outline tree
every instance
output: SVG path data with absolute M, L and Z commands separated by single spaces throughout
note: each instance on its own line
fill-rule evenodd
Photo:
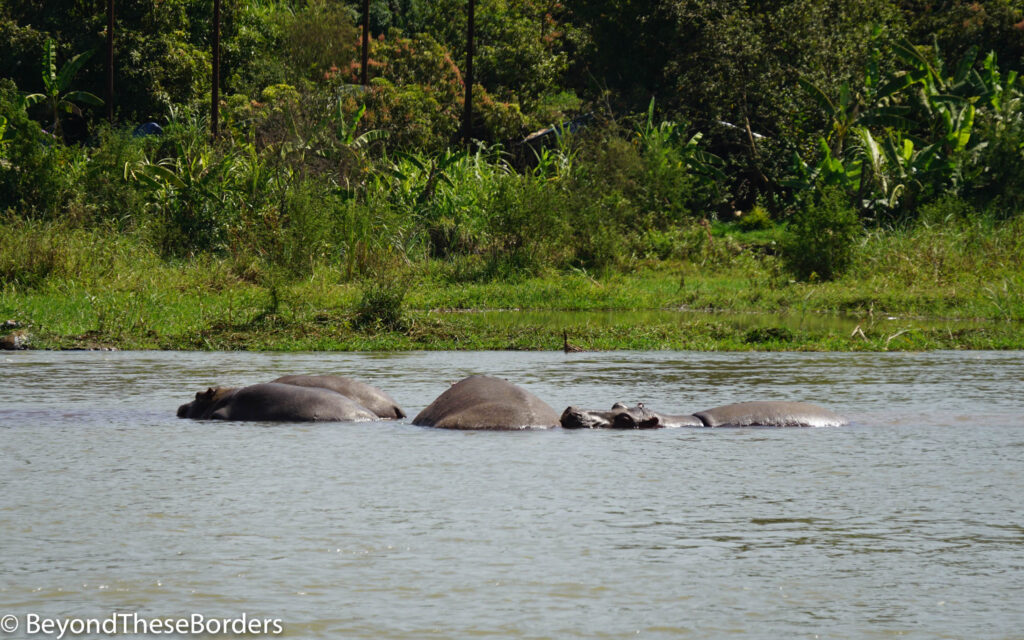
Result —
M 70 91 L 71 82 L 79 70 L 91 56 L 91 51 L 80 53 L 64 64 L 58 72 L 56 61 L 56 46 L 53 40 L 49 38 L 44 42 L 42 64 L 42 78 L 45 92 L 30 94 L 24 98 L 28 107 L 38 103 L 46 103 L 47 111 L 54 118 L 50 130 L 55 136 L 62 137 L 62 113 L 72 113 L 82 117 L 82 112 L 77 102 L 92 106 L 102 106 L 104 101 L 88 91 Z

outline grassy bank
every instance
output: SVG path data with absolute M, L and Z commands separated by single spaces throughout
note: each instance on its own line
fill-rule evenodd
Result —
M 7 224 L 2 230 L 0 269 L 6 283 L 0 292 L 0 320 L 18 323 L 0 332 L 25 331 L 29 348 L 210 349 L 290 350 L 561 349 L 565 331 L 573 345 L 586 349 L 827 350 L 1024 349 L 1024 241 L 1020 221 L 994 227 L 978 221 L 871 232 L 859 241 L 853 266 L 844 277 L 828 282 L 795 282 L 770 252 L 771 239 L 721 225 L 702 251 L 685 260 L 631 259 L 623 268 L 598 275 L 579 270 L 512 279 L 464 279 L 465 262 L 432 260 L 384 265 L 374 277 L 346 279 L 343 264 L 320 263 L 302 277 L 294 277 L 257 260 L 211 255 L 173 261 L 160 257 L 134 236 L 45 225 Z M 562 310 L 582 313 L 523 314 L 502 320 L 474 310 Z M 645 314 L 638 311 L 659 309 L 709 312 Z M 807 319 L 842 318 L 831 324 Z
M 118 95 L 104 118 L 98 36 L 106 24 L 91 3 L 77 3 L 59 16 L 26 6 L 0 12 L 8 56 L 0 56 L 0 314 L 0 340 L 37 347 L 319 349 L 560 348 L 564 332 L 581 348 L 825 349 L 1019 348 L 1024 306 L 1024 101 L 1020 13 L 1002 0 L 954 3 L 938 12 L 905 10 L 911 3 L 855 2 L 839 11 L 788 0 L 768 11 L 689 1 L 668 12 L 657 2 L 622 21 L 612 1 L 576 8 L 521 1 L 480 3 L 477 77 L 468 83 L 460 68 L 463 40 L 457 0 L 403 3 L 373 13 L 366 81 L 356 73 L 363 55 L 353 2 L 237 2 L 226 9 L 217 120 L 209 112 L 208 3 L 184 0 L 119 11 Z M 620 26 L 650 23 L 666 31 L 657 37 L 623 37 Z M 560 315 L 449 313 L 491 309 L 565 311 Z M 151 60 L 134 60 L 127 50 L 153 51 Z

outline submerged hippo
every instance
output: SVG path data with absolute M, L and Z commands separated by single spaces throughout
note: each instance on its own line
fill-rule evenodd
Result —
M 270 382 L 307 387 L 325 388 L 341 394 L 355 401 L 381 418 L 392 419 L 399 419 L 407 416 L 402 409 L 390 395 L 378 388 L 347 377 L 327 375 L 290 375 L 278 378 Z
M 650 411 L 641 403 L 631 408 L 621 403 L 615 403 L 609 411 L 587 410 L 571 406 L 565 409 L 560 418 L 560 422 L 563 427 L 575 429 L 584 428 L 644 429 L 684 426 L 705 426 L 698 418 L 692 415 L 686 416 L 671 416 Z
M 565 428 L 606 428 L 633 429 L 679 427 L 812 427 L 839 426 L 847 424 L 846 419 L 824 408 L 809 403 L 776 401 L 758 401 L 732 404 L 698 412 L 692 415 L 671 415 L 652 412 L 640 404 L 632 409 L 618 402 L 608 411 L 595 411 L 568 407 L 561 416 L 560 423 Z
M 202 420 L 211 419 L 249 421 L 367 421 L 379 419 L 377 415 L 353 399 L 329 389 L 276 383 L 263 383 L 240 388 L 209 388 L 204 392 L 198 392 L 194 401 L 180 406 L 177 413 L 178 417 Z
M 530 392 L 503 379 L 481 375 L 475 375 L 455 383 L 418 414 L 413 421 L 414 425 L 451 429 L 476 430 L 500 430 L 545 429 L 559 426 L 559 417 L 555 410 Z

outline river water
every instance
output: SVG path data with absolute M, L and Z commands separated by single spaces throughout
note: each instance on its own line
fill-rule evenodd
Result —
M 117 612 L 150 617 L 280 618 L 284 637 L 321 638 L 868 638 L 1024 638 L 1024 354 L 980 352 L 907 354 L 509 353 L 284 354 L 139 352 L 18 352 L 0 356 L 0 615 L 13 615 L 21 628 L 0 638 L 25 636 L 27 617 L 99 619 Z M 853 424 L 844 428 L 476 433 L 433 430 L 399 422 L 278 425 L 192 422 L 175 418 L 175 408 L 208 385 L 246 385 L 289 373 L 332 373 L 352 376 L 387 389 L 412 416 L 457 379 L 473 373 L 496 374 L 526 387 L 560 410 L 570 404 L 604 409 L 620 399 L 676 414 L 750 398 L 815 401 L 848 416 Z

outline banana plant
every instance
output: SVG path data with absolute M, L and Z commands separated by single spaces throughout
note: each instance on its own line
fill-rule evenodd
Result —
M 360 152 L 376 141 L 385 140 L 390 136 L 388 131 L 377 129 L 369 130 L 357 135 L 358 126 L 366 111 L 366 105 L 361 105 L 350 121 L 346 118 L 342 99 L 337 99 L 329 117 L 322 119 L 316 129 L 306 138 L 300 137 L 293 124 L 295 140 L 282 145 L 281 152 L 283 156 L 298 153 L 300 163 L 307 153 L 324 158 L 336 158 L 347 155 L 350 159 L 357 159 Z
M 892 209 L 912 203 L 921 192 L 946 188 L 958 189 L 969 181 L 969 168 L 986 143 L 975 139 L 974 130 L 978 108 L 998 109 L 1009 100 L 1007 89 L 1017 81 L 1015 72 L 1004 77 L 996 67 L 994 54 L 988 55 L 979 71 L 977 63 L 978 49 L 973 47 L 954 65 L 946 65 L 935 48 L 931 56 L 905 39 L 889 44 L 897 67 L 887 72 L 882 71 L 878 44 L 866 70 L 864 90 L 853 92 L 846 83 L 840 87 L 836 101 L 808 81 L 800 83 L 829 120 L 829 131 L 819 141 L 819 159 L 812 167 L 795 155 L 794 174 L 786 185 L 802 189 L 813 188 L 819 182 L 841 185 L 850 193 L 859 195 L 864 209 Z
M 174 233 L 167 237 L 168 247 L 173 249 L 216 248 L 223 242 L 232 213 L 239 209 L 238 202 L 245 185 L 239 185 L 236 176 L 240 163 L 237 155 L 227 154 L 218 159 L 209 147 L 190 148 L 179 142 L 174 147 L 174 155 L 154 162 L 148 159 L 124 165 L 124 180 L 136 182 L 151 194 L 150 205 L 161 213 Z
M 58 72 L 57 65 L 56 44 L 53 39 L 47 38 L 43 46 L 42 69 L 42 77 L 44 92 L 29 94 L 23 98 L 27 107 L 42 102 L 46 103 L 47 109 L 52 118 L 51 132 L 56 136 L 60 137 L 62 133 L 62 113 L 82 114 L 81 109 L 76 102 L 91 106 L 102 106 L 104 101 L 90 92 L 84 91 L 69 91 L 73 78 L 92 55 L 92 51 L 80 53 L 64 64 Z
M 345 119 L 342 100 L 338 100 L 335 105 L 334 122 L 335 128 L 334 132 L 336 140 L 345 147 L 354 150 L 360 150 L 379 140 L 385 140 L 390 136 L 388 131 L 377 129 L 369 130 L 357 136 L 356 134 L 359 124 L 362 120 L 367 108 L 365 104 L 361 105 L 350 122 Z
M 528 146 L 535 156 L 536 163 L 533 169 L 533 176 L 544 180 L 553 181 L 569 178 L 573 174 L 576 165 L 579 149 L 572 139 L 572 135 L 566 126 L 559 124 L 554 126 L 555 132 L 555 147 L 542 146 L 538 149 L 532 146 Z
M 725 181 L 726 177 L 720 168 L 725 162 L 719 157 L 701 148 L 700 143 L 704 134 L 698 131 L 688 138 L 684 136 L 683 127 L 673 121 L 662 121 L 655 126 L 654 111 L 655 102 L 653 97 L 649 104 L 645 121 L 635 134 L 636 142 L 645 153 L 656 154 L 662 162 L 674 161 L 684 166 L 703 184 Z M 669 157 L 677 154 L 677 158 Z
M 397 155 L 398 162 L 393 162 L 386 172 L 393 180 L 394 190 L 410 199 L 416 208 L 422 207 L 432 201 L 440 183 L 454 189 L 454 184 L 449 174 L 451 168 L 466 158 L 465 154 L 447 151 L 426 159 L 419 154 L 401 153 Z
M 124 169 L 124 179 L 136 181 L 151 190 L 171 194 L 178 192 L 188 192 L 216 199 L 218 193 L 229 191 L 234 187 L 232 178 L 238 163 L 236 156 L 228 154 L 216 161 L 208 150 L 193 151 L 186 148 L 181 142 L 174 144 L 175 155 L 153 162 L 147 159 L 134 164 L 126 163 Z

